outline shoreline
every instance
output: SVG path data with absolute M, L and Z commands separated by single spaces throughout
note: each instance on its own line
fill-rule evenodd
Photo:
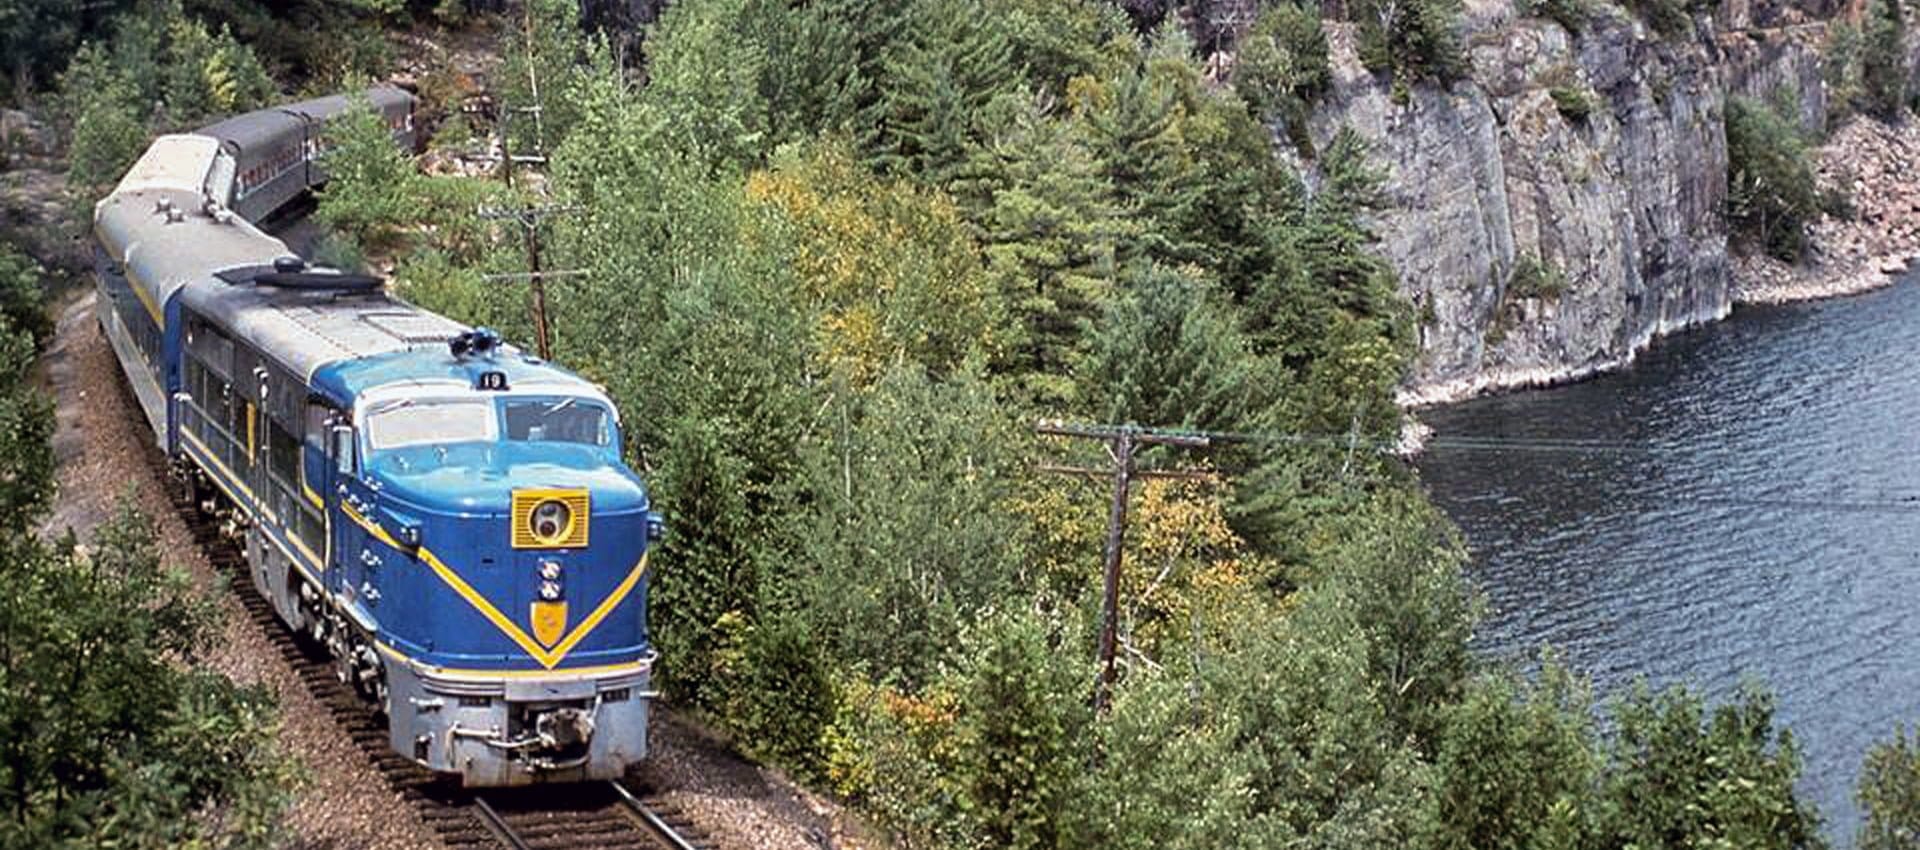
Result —
M 1656 339 L 1726 319 L 1742 307 L 1781 305 L 1857 295 L 1893 286 L 1920 260 L 1920 180 L 1905 173 L 1909 163 L 1920 153 L 1920 121 L 1896 127 L 1857 117 L 1830 135 L 1828 142 L 1816 151 L 1816 180 L 1820 190 L 1850 192 L 1855 214 L 1846 220 L 1824 215 L 1808 227 L 1809 249 L 1804 263 L 1793 265 L 1762 255 L 1734 256 L 1729 264 L 1728 299 L 1722 307 L 1686 318 L 1657 322 L 1636 337 L 1621 355 L 1577 363 L 1497 367 L 1463 378 L 1402 387 L 1395 392 L 1396 403 L 1412 417 L 1420 409 L 1510 392 L 1568 385 L 1629 367 Z

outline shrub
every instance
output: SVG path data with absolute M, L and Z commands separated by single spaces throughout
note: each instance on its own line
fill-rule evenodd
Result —
M 1737 700 L 1708 709 L 1700 696 L 1681 686 L 1654 694 L 1642 686 L 1614 706 L 1613 717 L 1617 732 L 1607 749 L 1606 775 L 1601 781 L 1593 826 L 1599 840 L 1589 847 L 1738 847 L 1756 850 L 1808 850 L 1822 847 L 1818 816 L 1793 794 L 1800 766 L 1791 733 L 1774 729 L 1772 698 L 1750 690 Z
M 72 127 L 69 149 L 68 187 L 78 205 L 86 206 L 111 187 L 138 156 L 146 141 L 147 132 L 139 113 L 140 90 L 116 64 L 113 57 L 97 45 L 88 44 L 82 48 L 60 80 L 62 107 Z
M 1692 25 L 1690 0 L 1627 0 L 1628 7 L 1642 18 L 1659 35 L 1670 38 L 1682 36 L 1690 32 Z
M 160 562 L 152 526 L 127 508 L 97 532 L 92 549 L 84 552 L 69 538 L 60 545 L 46 545 L 18 526 L 36 516 L 32 508 L 0 517 L 7 534 L 0 553 L 9 588 L 0 595 L 0 634 L 8 653 L 0 682 L 0 728 L 32 731 L 0 738 L 0 847 L 269 847 L 291 778 L 289 765 L 275 741 L 276 717 L 270 692 L 261 687 L 242 687 L 213 672 L 192 669 L 210 644 L 216 611 L 204 588 Z M 22 471 L 5 458 L 6 477 Z
M 1550 263 L 1537 254 L 1519 256 L 1516 262 L 1507 290 L 1509 298 L 1553 300 L 1558 298 L 1566 289 L 1567 281 L 1564 271 L 1556 264 Z
M 729 725 L 740 733 L 748 750 L 765 759 L 784 765 L 805 779 L 822 776 L 826 755 L 824 732 L 836 714 L 836 696 L 817 643 L 796 619 L 775 617 L 754 626 L 747 637 L 735 687 L 730 690 L 728 707 Z
M 1362 63 L 1371 70 L 1392 72 L 1397 88 L 1404 78 L 1448 83 L 1464 75 L 1467 69 L 1467 59 L 1456 32 L 1460 10 L 1460 0 L 1358 0 L 1348 6 L 1349 19 L 1357 25 L 1359 50 Z
M 1861 63 L 1864 46 L 1864 36 L 1859 26 L 1848 20 L 1837 20 L 1829 26 L 1827 40 L 1823 50 L 1823 79 L 1829 93 L 1828 126 L 1835 127 L 1858 108 L 1864 94 Z
M 1815 185 L 1808 147 L 1795 123 L 1770 107 L 1751 98 L 1735 97 L 1728 100 L 1725 116 L 1729 169 L 1729 217 L 1736 234 L 1770 255 L 1787 261 L 1797 260 L 1806 247 L 1805 223 L 1820 211 L 1821 199 Z
M 1870 750 L 1864 763 L 1856 795 L 1866 815 L 1866 822 L 1859 835 L 1858 846 L 1861 850 L 1906 850 L 1920 845 L 1920 737 L 1910 738 L 1908 730 L 1901 727 L 1891 740 L 1878 744 Z
M 1241 41 L 1238 59 L 1233 72 L 1233 84 L 1255 113 L 1270 119 L 1280 118 L 1290 123 L 1304 119 L 1306 102 L 1328 86 L 1331 76 L 1326 38 L 1318 15 L 1290 3 L 1280 3 L 1262 11 L 1251 29 Z
M 1561 115 L 1571 122 L 1585 122 L 1595 108 L 1596 95 L 1584 86 L 1570 84 L 1551 87 L 1549 93 Z

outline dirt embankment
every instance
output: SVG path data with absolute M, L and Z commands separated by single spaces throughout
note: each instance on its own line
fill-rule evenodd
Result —
M 152 433 L 120 383 L 119 367 L 94 320 L 91 295 L 77 297 L 60 315 L 55 340 L 45 356 L 45 378 L 57 405 L 58 426 L 54 442 L 59 463 L 57 500 L 49 530 L 73 529 L 82 536 L 112 514 L 121 500 L 128 500 L 155 521 L 165 560 L 189 571 L 205 590 L 219 599 L 226 620 L 207 660 L 208 666 L 241 682 L 262 684 L 277 692 L 282 709 L 281 744 L 300 761 L 305 779 L 286 823 L 290 847 L 397 850 L 439 847 L 437 840 L 411 817 L 393 817 L 407 808 L 254 626 L 171 507 L 150 463 Z

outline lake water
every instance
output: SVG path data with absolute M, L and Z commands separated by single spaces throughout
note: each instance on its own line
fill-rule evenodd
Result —
M 1607 698 L 1642 676 L 1656 685 L 1686 681 L 1717 698 L 1734 695 L 1744 680 L 1765 684 L 1777 697 L 1778 721 L 1791 726 L 1803 757 L 1802 792 L 1822 810 L 1835 843 L 1849 847 L 1861 817 L 1851 795 L 1865 751 L 1901 723 L 1920 723 L 1920 287 L 1909 279 L 1889 289 L 1835 301 L 1738 310 L 1729 320 L 1660 341 L 1628 370 L 1571 386 L 1511 394 L 1421 411 L 1441 447 L 1448 439 L 1494 438 L 1512 441 L 1513 450 L 1432 449 L 1418 463 L 1432 495 L 1465 531 L 1491 611 L 1478 640 L 1488 654 L 1526 656 L 1551 644 Z

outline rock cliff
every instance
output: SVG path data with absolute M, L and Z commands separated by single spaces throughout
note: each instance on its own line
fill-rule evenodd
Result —
M 1423 85 L 1398 90 L 1360 65 L 1348 27 L 1328 24 L 1335 82 L 1310 119 L 1310 137 L 1322 143 L 1347 124 L 1371 139 L 1387 176 L 1387 205 L 1375 223 L 1383 252 L 1400 272 L 1402 291 L 1417 312 L 1421 348 L 1402 395 L 1410 404 L 1447 400 L 1491 389 L 1568 380 L 1622 364 L 1658 334 L 1727 315 L 1734 300 L 1724 212 L 1728 166 L 1722 118 L 1728 94 L 1792 98 L 1803 123 L 1817 129 L 1827 120 L 1820 50 L 1832 7 L 1728 2 L 1684 37 L 1661 37 L 1629 12 L 1601 5 L 1594 21 L 1575 35 L 1551 20 L 1519 15 L 1509 0 L 1473 0 L 1463 15 L 1471 72 L 1450 86 Z

